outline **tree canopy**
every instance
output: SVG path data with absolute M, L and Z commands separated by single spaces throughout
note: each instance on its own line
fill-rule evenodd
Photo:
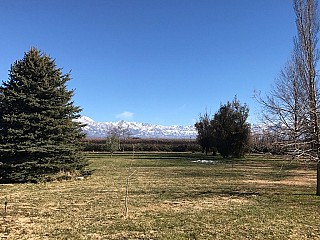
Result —
M 60 172 L 76 172 L 81 173 L 87 164 L 82 155 L 80 149 L 79 140 L 84 137 L 81 131 L 82 125 L 72 120 L 80 116 L 81 108 L 74 105 L 72 99 L 74 92 L 73 90 L 68 90 L 66 84 L 70 79 L 70 74 L 63 74 L 61 69 L 56 66 L 55 61 L 45 54 L 35 48 L 31 48 L 28 52 L 26 52 L 23 59 L 15 62 L 11 67 L 8 81 L 4 82 L 0 88 L 0 182 L 4 183 L 11 182 L 36 182 L 50 179 L 51 177 Z
M 216 149 L 223 157 L 227 157 L 231 156 L 236 157 L 240 157 L 244 155 L 248 144 L 250 132 L 250 125 L 246 122 L 248 117 L 249 109 L 246 104 L 242 105 L 235 97 L 232 102 L 228 102 L 225 104 L 220 106 L 219 110 L 215 113 L 213 118 L 211 120 L 209 115 L 206 112 L 202 117 L 200 114 L 200 119 L 195 125 L 198 132 L 198 137 L 197 135 L 198 142 L 206 152 Z
M 214 144 L 213 143 L 213 131 L 210 117 L 208 113 L 203 114 L 205 115 L 200 115 L 199 120 L 196 124 L 195 122 L 195 127 L 198 133 L 197 138 L 197 140 L 202 149 L 206 154 L 207 156 L 208 152 L 213 151 Z
M 213 128 L 214 138 L 215 145 L 218 151 L 223 157 L 227 157 L 231 156 L 236 157 L 242 157 L 245 153 L 246 148 L 248 144 L 250 132 L 250 125 L 246 122 L 248 117 L 249 109 L 246 104 L 242 105 L 240 103 L 235 97 L 232 102 L 228 102 L 225 104 L 220 106 L 220 108 L 214 116 L 212 123 Z

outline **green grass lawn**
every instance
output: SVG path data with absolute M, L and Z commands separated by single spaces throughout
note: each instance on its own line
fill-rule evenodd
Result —
M 0 239 L 282 239 L 320 239 L 320 197 L 315 196 L 315 165 L 306 163 L 290 162 L 277 158 L 257 156 L 250 156 L 240 160 L 227 160 L 198 154 L 150 153 L 136 153 L 133 160 L 131 154 L 117 154 L 112 157 L 106 154 L 88 154 L 91 168 L 95 169 L 92 176 L 82 180 L 32 184 L 0 185 L 0 214 Z M 129 218 L 124 218 L 124 206 L 126 179 L 129 171 L 135 173 L 130 177 L 129 194 Z M 208 163 L 192 162 L 198 160 L 208 160 L 213 161 Z M 6 214 L 4 210 L 4 201 L 8 202 Z

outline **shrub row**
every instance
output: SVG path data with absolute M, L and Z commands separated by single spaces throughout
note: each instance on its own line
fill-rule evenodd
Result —
M 133 147 L 135 151 L 152 151 L 175 152 L 197 152 L 201 151 L 201 147 L 197 143 L 195 140 L 183 140 L 177 139 L 179 140 L 168 139 L 170 140 L 162 139 L 158 139 L 154 140 L 150 139 L 130 139 L 120 143 L 119 150 L 124 151 L 133 151 Z M 82 141 L 82 147 L 84 151 L 94 151 L 109 152 L 110 150 L 108 145 L 105 139 L 87 139 Z

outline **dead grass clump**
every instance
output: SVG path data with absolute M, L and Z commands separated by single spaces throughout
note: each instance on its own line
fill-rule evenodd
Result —
M 1 229 L 0 233 L 1 239 L 5 239 L 9 237 L 10 236 L 33 236 L 33 239 L 37 239 L 36 236 L 33 231 L 36 227 L 35 219 L 29 218 L 31 217 L 19 216 L 13 216 L 7 215 L 9 216 L 3 217 L 0 221 Z
M 165 201 L 161 203 L 157 204 L 150 204 L 145 207 L 139 207 L 139 211 L 143 213 L 148 212 L 176 212 L 195 211 L 199 211 L 209 209 L 222 209 L 239 206 L 248 203 L 249 201 L 248 199 L 240 197 L 229 197 L 217 196 L 215 197 L 198 199 L 194 200 L 172 201 Z
M 262 185 L 260 186 L 277 185 L 296 186 L 313 186 L 316 181 L 315 175 L 310 173 L 310 171 L 298 170 L 292 172 L 292 176 L 285 179 L 277 180 L 267 180 L 259 179 L 243 180 L 244 183 L 255 184 Z

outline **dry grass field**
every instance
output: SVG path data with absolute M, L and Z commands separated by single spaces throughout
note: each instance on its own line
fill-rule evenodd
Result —
M 37 184 L 0 185 L 0 202 L 1 206 L 0 233 L 1 239 L 280 239 L 320 239 L 320 197 L 315 196 L 315 166 L 307 163 L 289 162 L 284 159 L 259 156 L 251 156 L 238 160 L 226 160 L 215 157 L 183 153 L 146 153 L 135 154 L 134 159 L 131 154 L 121 154 L 111 155 L 95 153 L 87 156 L 90 160 L 90 167 L 95 170 L 92 176 L 85 179 Z M 124 204 L 126 185 L 126 178 L 130 172 L 134 172 L 130 179 L 128 205 L 129 203 L 129 217 L 124 219 Z M 210 162 L 201 162 L 196 160 L 207 160 Z M 7 202 L 7 208 L 5 212 L 5 202 Z

